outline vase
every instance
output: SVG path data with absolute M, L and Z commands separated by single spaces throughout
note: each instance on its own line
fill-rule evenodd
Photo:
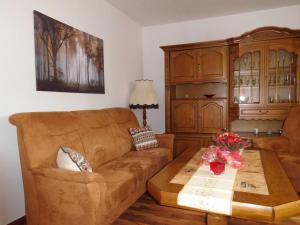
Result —
M 219 175 L 223 173 L 225 169 L 225 162 L 221 161 L 212 161 L 214 162 L 210 162 L 210 172 L 215 175 Z
M 227 161 L 229 165 L 233 168 L 238 169 L 242 166 L 242 160 L 243 162 L 240 150 L 235 150 L 230 153 L 230 156 Z

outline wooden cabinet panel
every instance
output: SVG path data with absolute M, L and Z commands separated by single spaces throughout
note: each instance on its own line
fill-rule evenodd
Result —
M 173 100 L 172 105 L 172 132 L 188 132 L 209 133 L 220 133 L 222 130 L 227 128 L 227 101 L 224 99 L 220 100 Z
M 212 136 L 208 136 L 210 137 L 200 137 L 199 140 L 199 148 L 208 147 L 213 144 L 212 141 Z
M 240 119 L 251 119 L 255 118 L 266 119 L 285 119 L 288 113 L 289 109 L 287 108 L 276 108 L 278 109 L 270 108 L 272 109 L 266 108 L 240 108 Z
M 180 154 L 189 148 L 193 147 L 194 148 L 198 148 L 207 147 L 212 144 L 212 136 L 203 136 L 200 135 L 192 137 L 184 136 L 176 136 L 174 146 L 174 157 L 178 156 Z
M 226 100 L 211 100 L 209 101 L 200 101 L 198 106 L 199 116 L 199 131 L 203 133 L 218 133 L 222 132 L 222 129 L 226 129 L 227 127 L 227 111 Z
M 184 139 L 175 139 L 174 148 L 174 157 L 176 157 L 180 154 L 186 150 L 191 147 L 195 148 L 199 148 L 199 142 L 198 140 Z
M 166 107 L 165 112 L 165 120 L 166 132 L 171 132 L 171 109 L 170 107 Z M 171 104 L 171 87 L 167 85 L 165 87 L 165 104 L 168 106 L 172 105 Z
M 177 100 L 172 102 L 172 131 L 175 132 L 197 132 L 198 128 L 197 123 L 198 125 L 198 120 L 197 116 L 198 112 L 197 105 L 197 101 L 191 100 Z
M 198 75 L 197 79 L 201 81 L 214 81 L 218 80 L 223 81 L 227 79 L 228 67 L 228 49 L 227 45 L 222 47 L 204 48 L 198 51 L 197 66 L 197 71 Z
M 181 82 L 194 81 L 196 78 L 196 74 L 195 70 L 196 64 L 196 50 L 186 50 L 182 51 L 179 51 L 171 52 L 171 63 L 170 61 L 171 67 L 171 82 Z
M 170 52 L 165 52 L 165 56 L 164 58 L 165 64 L 164 62 L 165 66 L 165 84 L 168 85 L 170 81 Z

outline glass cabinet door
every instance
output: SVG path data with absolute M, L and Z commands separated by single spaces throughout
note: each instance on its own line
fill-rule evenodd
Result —
M 234 104 L 260 104 L 260 88 L 261 66 L 261 51 L 255 51 L 253 52 L 249 52 L 245 53 L 238 58 L 234 59 Z
M 293 103 L 297 101 L 296 96 L 296 83 L 297 85 L 296 76 L 297 67 L 296 69 L 297 59 L 295 54 L 284 49 L 271 49 L 268 53 L 268 96 L 268 104 L 281 103 Z

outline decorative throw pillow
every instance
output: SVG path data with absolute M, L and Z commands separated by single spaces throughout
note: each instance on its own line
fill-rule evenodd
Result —
M 74 171 L 83 171 L 92 172 L 92 169 L 90 165 L 83 155 L 71 149 L 66 147 L 60 146 L 57 156 L 57 164 L 58 168 L 63 169 Z
M 133 139 L 133 142 L 135 147 L 137 151 L 142 150 L 158 147 L 158 143 L 152 130 L 150 126 L 144 126 L 146 127 L 138 128 L 129 128 L 129 131 Z

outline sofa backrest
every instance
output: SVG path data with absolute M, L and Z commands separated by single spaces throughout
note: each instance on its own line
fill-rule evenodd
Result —
M 92 165 L 93 168 L 97 168 L 104 163 L 121 156 L 130 151 L 133 147 L 132 143 L 132 139 L 129 133 L 128 129 L 131 127 L 138 127 L 138 122 L 135 116 L 131 110 L 123 108 L 112 108 L 114 109 L 92 110 L 86 110 L 73 112 L 78 119 L 85 132 L 82 136 L 82 140 L 84 144 L 85 148 L 85 154 L 88 160 Z
M 295 106 L 297 107 L 294 107 L 290 110 L 288 115 L 284 123 L 283 130 L 283 136 L 284 136 L 288 137 L 290 144 L 290 151 L 294 153 L 300 153 L 300 147 L 299 149 L 300 143 L 300 106 Z
M 106 162 L 121 156 L 132 149 L 132 143 L 131 138 L 128 132 L 128 128 L 138 126 L 138 122 L 135 116 L 129 109 L 121 108 L 112 108 L 110 109 L 73 111 L 71 112 L 45 112 L 23 113 L 15 114 L 10 117 L 10 121 L 17 126 L 18 132 L 18 140 L 22 164 L 28 169 L 40 167 L 55 167 L 56 155 L 60 145 L 69 147 L 77 151 L 86 156 L 94 169 Z

